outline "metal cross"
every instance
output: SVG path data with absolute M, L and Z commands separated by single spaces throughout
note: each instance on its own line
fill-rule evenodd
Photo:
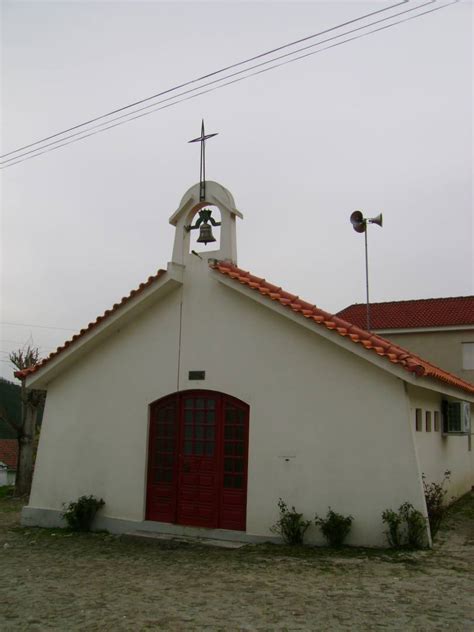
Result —
M 200 142 L 201 144 L 200 169 L 200 201 L 204 201 L 206 193 L 205 174 L 205 141 L 210 138 L 215 136 L 219 133 L 205 134 L 204 121 L 202 118 L 201 136 L 191 140 L 187 142 L 191 143 Z

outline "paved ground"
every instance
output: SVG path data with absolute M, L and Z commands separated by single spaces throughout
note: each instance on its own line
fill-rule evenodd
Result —
M 5 632 L 23 630 L 99 631 L 146 630 L 425 630 L 474 631 L 474 496 L 460 502 L 451 514 L 447 527 L 438 538 L 433 551 L 412 553 L 388 553 L 379 551 L 351 550 L 335 554 L 323 549 L 302 549 L 264 545 L 228 550 L 171 543 L 136 543 L 105 534 L 77 535 L 58 530 L 23 529 L 18 526 L 20 503 L 0 500 L 0 631 Z

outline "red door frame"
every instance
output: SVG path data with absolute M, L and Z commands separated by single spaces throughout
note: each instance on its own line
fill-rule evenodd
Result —
M 245 402 L 221 392 L 200 389 L 184 391 L 168 395 L 150 404 L 148 448 L 146 519 L 157 521 L 215 528 L 245 530 L 247 495 L 249 407 Z M 189 454 L 184 455 L 185 400 L 197 402 L 197 398 L 207 398 L 206 402 L 215 400 L 216 412 L 214 451 L 212 459 L 203 455 L 203 442 L 200 448 L 200 458 L 195 458 L 194 443 Z M 197 463 L 196 470 L 189 478 L 200 482 L 193 489 L 199 498 L 209 492 L 205 508 L 213 514 L 199 518 L 200 508 L 196 508 L 196 514 L 183 518 L 186 491 L 185 484 L 186 475 L 185 464 L 191 468 Z M 201 481 L 211 482 L 208 488 L 202 486 Z M 192 494 L 192 486 L 187 490 Z

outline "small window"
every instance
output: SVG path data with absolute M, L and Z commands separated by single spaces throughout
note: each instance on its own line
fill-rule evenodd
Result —
M 465 370 L 474 370 L 474 342 L 462 342 L 462 368 Z
M 435 432 L 439 432 L 440 430 L 440 415 L 439 411 L 434 411 L 434 430 Z
M 422 430 L 422 409 L 418 408 L 416 410 L 416 430 L 417 432 L 421 432 Z
M 455 402 L 443 401 L 443 433 L 448 434 L 470 434 L 470 406 L 468 402 Z
M 431 432 L 432 427 L 431 426 L 431 411 L 426 411 L 425 416 L 425 428 L 426 432 Z

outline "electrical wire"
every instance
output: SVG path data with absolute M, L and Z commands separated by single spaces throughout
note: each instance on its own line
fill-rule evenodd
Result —
M 18 323 L 6 322 L 2 321 L 4 322 L 0 322 L 0 325 L 12 326 L 25 327 L 29 327 L 47 329 L 57 330 L 70 331 L 76 331 L 76 329 L 72 328 L 57 327 L 40 325 L 30 324 Z
M 169 93 L 209 78 L 216 75 L 251 62 L 284 49 L 325 34 L 366 18 L 405 4 L 412 0 L 403 0 L 390 6 L 367 14 L 340 24 L 330 28 L 283 45 L 257 55 L 206 74 L 200 77 L 183 83 L 163 91 L 114 110 L 46 137 L 1 155 L 0 159 L 5 157 L 69 132 L 130 108 L 131 108 Z
M 422 16 L 445 8 L 451 5 L 459 2 L 459 0 L 453 0 L 441 6 L 430 9 L 404 19 L 398 20 L 389 24 L 366 32 L 361 34 L 308 53 L 304 54 L 257 71 L 236 79 L 231 80 L 209 89 L 200 91 L 157 108 L 155 104 L 147 107 L 153 107 L 150 111 L 134 116 L 130 116 L 133 112 L 128 114 L 126 120 L 109 125 L 109 122 L 102 124 L 98 130 L 84 134 L 80 131 L 81 136 L 67 142 L 61 142 L 63 139 L 50 144 L 56 145 L 48 149 L 39 148 L 21 155 L 26 156 L 29 152 L 34 154 L 17 160 L 20 156 L 9 159 L 4 162 L 13 161 L 0 168 L 5 169 L 14 165 L 50 152 L 73 143 L 95 135 L 151 114 L 157 111 L 171 107 L 180 103 L 217 90 L 221 88 L 269 71 L 274 69 L 347 43 L 356 40 L 417 18 Z M 273 59 L 240 72 L 229 76 L 234 76 L 243 72 L 247 72 L 253 68 L 270 63 L 278 59 L 289 56 L 306 49 L 319 45 L 324 42 L 319 43 Z M 431 0 L 412 9 L 410 9 L 390 17 L 396 17 L 431 4 L 438 0 Z M 365 26 L 354 29 L 351 32 L 357 31 L 390 18 L 384 18 L 384 19 Z M 200 86 L 191 91 L 198 90 L 205 86 Z M 172 98 L 176 98 L 187 93 L 182 93 Z M 336 37 L 347 35 L 349 31 Z M 224 81 L 228 76 L 216 81 Z M 326 41 L 336 38 L 330 38 Z M 215 83 L 215 81 L 208 83 Z
M 22 345 L 25 344 L 25 341 L 20 341 L 16 340 L 8 339 L 1 337 L 0 336 L 0 341 L 3 342 L 9 343 L 18 344 Z
M 17 159 L 30 153 L 35 153 L 30 159 L 56 149 L 89 137 L 128 122 L 142 117 L 157 111 L 210 92 L 222 87 L 238 82 L 242 80 L 261 73 L 281 66 L 328 49 L 354 40 L 401 23 L 441 9 L 460 1 L 454 0 L 452 2 L 418 14 L 410 18 L 393 22 L 387 26 L 378 29 L 374 29 L 357 37 L 347 39 L 334 45 L 326 47 L 312 53 L 302 55 L 281 64 L 276 64 L 265 70 L 249 74 L 242 78 L 224 83 L 214 88 L 208 90 L 204 90 L 192 96 L 177 100 L 172 103 L 162 107 L 156 108 L 156 105 L 173 99 L 211 84 L 222 82 L 227 78 L 246 72 L 254 68 L 271 63 L 276 60 L 293 55 L 298 52 L 320 45 L 325 42 L 335 39 L 370 26 L 421 8 L 437 1 L 438 0 L 428 0 L 430 1 L 418 6 L 352 30 L 347 32 L 286 54 L 238 72 L 202 85 L 174 96 L 126 114 L 83 131 L 91 133 L 80 132 L 58 140 L 16 157 L 8 159 L 4 162 L 14 161 L 2 168 L 15 165 L 30 158 Z M 154 108 L 149 112 L 136 116 L 130 116 L 130 115 L 149 108 Z M 71 142 L 60 142 L 77 135 L 82 135 Z M 127 118 L 124 122 L 111 125 L 107 124 L 123 118 Z M 39 151 L 51 145 L 57 145 L 51 149 L 44 151 Z M 99 131 L 95 132 L 90 131 L 100 126 Z
M 334 36 L 321 41 L 260 63 L 247 68 L 203 84 L 159 101 L 98 124 L 87 129 L 74 133 L 52 142 L 48 143 L 19 155 L 0 162 L 0 166 L 18 160 L 24 156 L 35 153 L 52 146 L 78 136 L 85 138 L 88 136 L 80 136 L 86 132 L 91 132 L 96 129 L 101 129 L 105 126 L 122 119 L 132 120 L 131 116 L 139 112 L 152 108 L 156 108 L 156 106 L 169 101 L 173 101 L 179 97 L 194 92 L 210 85 L 222 82 L 227 79 L 246 73 L 254 69 L 264 66 L 281 59 L 292 56 L 298 53 L 356 32 L 421 8 L 428 5 L 432 4 L 438 0 L 428 0 L 427 2 L 407 10 L 392 15 Z

